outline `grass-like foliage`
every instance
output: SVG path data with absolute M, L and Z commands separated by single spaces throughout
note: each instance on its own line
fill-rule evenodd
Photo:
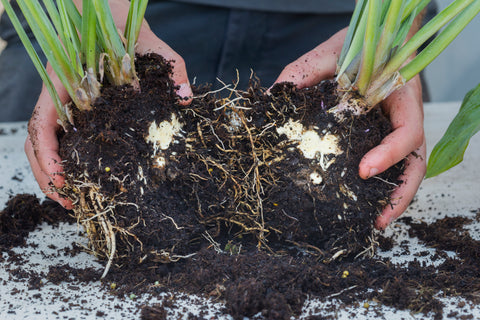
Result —
M 352 18 L 337 66 L 337 77 L 341 90 L 345 92 L 356 90 L 364 98 L 367 110 L 386 98 L 392 92 L 402 86 L 422 70 L 439 55 L 480 11 L 480 0 L 457 0 L 453 2 L 413 35 L 408 39 L 408 34 L 415 19 L 430 1 L 426 0 L 359 0 Z M 427 42 L 432 36 L 436 36 L 427 47 L 417 56 L 413 57 L 419 47 Z
M 81 110 L 89 110 L 94 100 L 100 93 L 100 87 L 105 75 L 111 83 L 117 85 L 130 84 L 138 88 L 138 80 L 135 73 L 134 60 L 134 49 L 139 33 L 148 0 L 132 0 L 124 34 L 120 34 L 116 26 L 107 0 L 82 0 L 82 13 L 80 13 L 73 0 L 42 0 L 17 0 L 18 5 L 28 24 L 52 68 L 69 94 L 74 105 Z M 59 98 L 51 80 L 33 47 L 33 46 L 8 0 L 1 0 L 20 38 L 54 101 L 61 123 L 67 121 L 67 113 Z

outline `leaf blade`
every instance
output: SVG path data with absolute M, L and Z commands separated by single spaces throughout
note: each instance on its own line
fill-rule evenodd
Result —
M 428 162 L 427 169 L 426 178 L 433 177 L 442 173 L 462 162 L 463 156 L 471 138 L 480 130 L 480 83 L 476 88 L 472 89 L 465 97 L 459 111 L 450 124 L 443 136 L 433 149 Z

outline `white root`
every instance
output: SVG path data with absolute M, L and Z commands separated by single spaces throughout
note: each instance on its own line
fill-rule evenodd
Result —
M 348 251 L 345 249 L 341 249 L 343 250 L 340 250 L 333 255 L 329 260 L 329 262 L 333 261 L 337 259 L 341 256 L 345 254 Z
M 106 237 L 107 241 L 107 249 L 108 247 L 110 253 L 109 255 L 107 264 L 101 277 L 102 280 L 107 274 L 112 264 L 116 250 L 116 242 L 115 233 L 114 233 L 111 225 L 109 221 L 106 222 L 103 216 L 101 216 L 100 219 L 103 228 L 106 235 L 109 235 Z
M 398 184 L 396 184 L 392 182 L 388 181 L 377 176 L 373 176 L 373 178 L 374 178 L 381 181 L 385 183 L 393 186 L 398 187 Z
M 340 295 L 347 291 L 351 290 L 357 287 L 357 285 L 353 285 L 353 286 L 346 288 L 337 293 L 332 294 L 326 297 L 326 299 L 329 299 Z
M 212 236 L 207 232 L 209 231 L 205 231 L 205 233 L 201 235 L 212 245 L 212 246 L 217 254 L 219 254 L 223 253 L 223 251 L 220 247 L 220 244 L 214 240 Z

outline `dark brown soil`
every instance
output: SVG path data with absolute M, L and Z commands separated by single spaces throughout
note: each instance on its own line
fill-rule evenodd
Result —
M 63 221 L 75 222 L 72 216 L 66 214 L 65 210 L 55 202 L 48 200 L 41 203 L 38 198 L 32 195 L 24 194 L 15 196 L 8 201 L 5 209 L 0 212 L 0 251 L 6 251 L 11 248 L 25 245 L 25 239 L 29 232 L 33 231 L 39 223 L 46 222 L 51 224 Z
M 345 113 L 341 122 L 329 111 L 338 101 L 334 83 L 325 82 L 317 87 L 300 90 L 288 83 L 276 85 L 268 95 L 255 78 L 246 91 L 231 91 L 230 99 L 220 99 L 205 88 L 196 88 L 196 97 L 188 107 L 181 106 L 170 78 L 171 66 L 157 55 L 138 58 L 137 69 L 142 90 L 138 93 L 130 87 L 105 87 L 92 112 L 74 113 L 74 125 L 60 139 L 67 184 L 62 192 L 75 201 L 78 220 L 92 222 L 97 215 L 103 220 L 87 227 L 93 252 L 106 259 L 111 250 L 102 228 L 106 219 L 116 233 L 115 269 L 108 277 L 120 283 L 141 283 L 146 276 L 171 279 L 162 286 L 201 293 L 211 293 L 226 301 L 227 310 L 237 318 L 263 312 L 267 318 L 275 319 L 298 313 L 307 294 L 328 295 L 339 291 L 358 277 L 363 281 L 363 271 L 354 272 L 345 280 L 337 280 L 346 267 L 326 264 L 335 258 L 344 259 L 355 268 L 354 256 L 374 252 L 373 222 L 389 201 L 389 197 L 402 171 L 401 163 L 374 179 L 363 180 L 358 177 L 358 165 L 364 154 L 378 144 L 391 130 L 388 120 L 377 110 L 361 117 Z M 335 158 L 329 153 L 308 160 L 297 147 L 299 141 L 290 141 L 276 130 L 295 120 L 320 135 L 332 134 L 338 137 L 342 153 Z M 169 148 L 152 153 L 152 144 L 145 141 L 151 122 L 169 122 L 174 115 L 183 124 L 182 129 Z M 322 175 L 322 183 L 315 183 L 309 178 L 313 173 Z M 162 157 L 165 166 L 157 164 L 158 157 Z M 192 272 L 199 277 L 192 282 Z M 290 279 L 286 284 L 278 279 Z
M 417 260 L 404 267 L 392 265 L 389 261 L 357 255 L 366 249 L 374 251 L 373 222 L 384 206 L 402 170 L 402 163 L 375 179 L 363 180 L 358 177 L 358 164 L 365 153 L 380 142 L 391 130 L 389 123 L 378 110 L 357 118 L 345 113 L 343 121 L 337 121 L 328 110 L 335 105 L 334 83 L 326 82 L 317 87 L 299 90 L 290 84 L 276 85 L 268 96 L 254 78 L 248 90 L 232 92 L 231 100 L 220 100 L 203 88 L 196 88 L 197 97 L 187 108 L 179 105 L 174 86 L 169 77 L 170 65 L 158 56 L 140 58 L 137 68 L 140 77 L 141 93 L 129 88 L 104 88 L 102 97 L 96 101 L 95 111 L 75 115 L 74 126 L 61 137 L 62 157 L 65 161 L 67 187 L 63 192 L 84 206 L 108 220 L 116 230 L 117 249 L 114 263 L 105 280 L 106 285 L 116 283 L 115 293 L 122 297 L 132 292 L 156 294 L 174 290 L 211 297 L 225 303 L 226 312 L 238 320 L 261 313 L 264 319 L 290 319 L 290 315 L 298 315 L 308 295 L 328 300 L 332 295 L 349 305 L 361 300 L 372 300 L 401 309 L 409 309 L 415 312 L 433 312 L 441 319 L 442 306 L 435 296 L 441 289 L 447 296 L 460 294 L 473 299 L 478 291 L 478 250 L 468 249 L 478 244 L 462 231 L 463 220 L 442 220 L 436 227 L 411 223 L 412 233 L 436 248 L 441 240 L 448 250 L 459 250 L 461 260 L 447 259 L 439 268 L 421 265 Z M 318 159 L 306 159 L 296 147 L 298 143 L 290 141 L 276 131 L 291 119 L 320 132 L 324 130 L 341 137 L 340 144 L 343 152 L 327 170 L 318 164 Z M 173 113 L 184 125 L 181 132 L 169 149 L 157 151 L 165 160 L 165 167 L 157 165 L 152 156 L 152 145 L 144 141 L 151 121 L 170 121 Z M 38 221 L 34 215 L 19 224 L 30 207 L 20 207 L 14 199 L 1 215 L 2 225 L 15 226 L 22 240 Z M 87 281 L 100 275 L 92 270 L 83 271 L 60 266 L 49 273 L 50 282 L 70 281 L 70 276 Z M 166 305 L 155 305 L 142 308 L 142 319 L 167 319 Z M 308 179 L 311 172 L 320 172 L 324 181 L 317 185 Z M 391 239 L 379 238 L 381 248 L 392 248 Z M 102 236 L 99 228 L 89 230 L 89 236 Z M 108 254 L 93 246 L 103 260 Z M 95 214 L 82 216 L 77 212 L 79 219 L 92 218 Z M 326 153 L 323 164 L 334 158 Z M 330 259 L 341 251 L 338 260 Z
M 391 131 L 389 121 L 378 111 L 355 117 L 345 113 L 343 122 L 327 111 L 336 104 L 335 84 L 326 82 L 317 87 L 299 90 L 290 84 L 276 85 L 268 96 L 253 78 L 247 91 L 233 91 L 230 100 L 219 99 L 205 88 L 196 90 L 197 97 L 187 108 L 179 105 L 174 86 L 169 77 L 172 67 L 160 57 L 152 55 L 139 59 L 137 68 L 142 92 L 136 92 L 130 87 L 104 89 L 93 111 L 75 114 L 74 126 L 61 139 L 61 149 L 68 185 L 63 192 L 93 212 L 84 215 L 81 220 L 109 211 L 106 218 L 117 232 L 116 263 L 128 264 L 132 261 L 170 262 L 195 253 L 209 245 L 215 251 L 260 250 L 282 254 L 294 249 L 314 255 L 317 259 L 326 261 L 335 256 L 356 255 L 366 249 L 372 252 L 373 222 L 385 206 L 402 170 L 402 163 L 380 175 L 378 179 L 361 180 L 358 175 L 358 164 L 365 153 L 378 144 Z M 339 137 L 339 144 L 343 152 L 335 158 L 328 154 L 321 158 L 306 159 L 297 147 L 299 141 L 290 141 L 276 130 L 291 121 L 300 121 L 305 128 L 316 130 L 320 134 L 330 133 Z M 152 120 L 158 124 L 172 119 L 173 114 L 183 125 L 182 130 L 167 150 L 159 150 L 152 158 L 152 144 L 145 141 Z M 94 230 L 92 243 L 101 243 L 100 226 L 88 228 Z M 319 173 L 324 180 L 319 185 L 310 180 L 311 173 Z M 155 162 L 160 155 L 165 163 L 164 168 Z M 91 248 L 99 254 L 108 255 L 102 248 Z M 127 261 L 120 263 L 120 257 L 127 257 Z

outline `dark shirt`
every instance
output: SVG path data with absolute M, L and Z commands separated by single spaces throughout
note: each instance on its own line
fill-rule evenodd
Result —
M 172 0 L 176 2 L 180 2 L 205 5 L 210 5 L 235 9 L 242 9 L 263 11 L 291 13 L 319 13 L 323 14 L 328 13 L 352 13 L 355 5 L 355 0 Z

